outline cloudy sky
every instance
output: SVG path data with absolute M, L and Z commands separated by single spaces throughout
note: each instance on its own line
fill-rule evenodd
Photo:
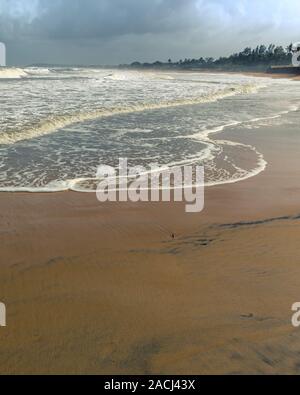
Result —
M 300 0 L 0 0 L 0 40 L 6 43 L 8 51 L 8 61 L 10 65 L 21 65 L 37 63 L 84 64 L 115 64 L 131 62 L 135 60 L 145 61 L 166 60 L 170 58 L 176 60 L 187 57 L 211 56 L 215 57 L 228 54 L 248 46 L 272 42 L 286 45 L 292 41 L 300 41 L 300 26 L 299 22 Z

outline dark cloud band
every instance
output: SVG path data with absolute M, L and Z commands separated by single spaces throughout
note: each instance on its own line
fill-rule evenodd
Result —
M 7 42 L 9 63 L 34 63 L 34 62 L 79 64 L 104 63 L 121 63 L 135 60 L 148 61 L 160 59 L 225 55 L 244 46 L 256 45 L 262 42 L 267 43 L 272 41 L 279 44 L 286 44 L 290 41 L 299 41 L 298 33 L 298 17 L 300 10 L 300 0 L 125 0 L 0 0 L 0 41 Z

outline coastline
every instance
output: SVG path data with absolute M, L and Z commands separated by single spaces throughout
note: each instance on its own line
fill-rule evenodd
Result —
M 141 390 L 199 390 L 207 376 L 300 376 L 300 74 L 299 1 L 201 0 L 126 0 L 55 1 L 49 4 L 44 0 L 0 0 L 0 376 L 96 376 L 100 381 L 100 390 L 137 393 Z
M 296 74 L 290 74 L 272 73 L 264 72 L 266 73 L 259 72 L 261 73 L 249 72 L 240 72 L 244 75 L 258 77 L 270 78 L 275 79 L 290 79 L 296 81 L 300 81 L 300 75 Z
M 200 71 L 200 73 L 214 73 L 227 74 L 231 75 L 233 74 L 249 76 L 254 77 L 268 78 L 277 79 L 290 79 L 296 81 L 300 81 L 300 75 L 298 74 L 293 74 L 275 73 L 270 73 L 266 71 L 265 72 L 241 71 L 230 71 L 214 70 L 208 71 L 210 70 L 203 70 L 205 71 Z
M 298 332 L 291 324 L 291 305 L 300 299 L 297 279 L 300 274 L 298 246 L 300 161 L 297 150 L 300 138 L 295 127 L 261 127 L 258 132 L 245 132 L 233 137 L 254 145 L 263 153 L 269 165 L 263 173 L 246 181 L 207 188 L 205 210 L 198 215 L 188 215 L 181 204 L 100 204 L 93 195 L 69 192 L 50 194 L 0 194 L 1 218 L 4 225 L 1 235 L 0 272 L 2 301 L 6 303 L 8 327 L 1 329 L 0 346 L 0 368 L 2 373 L 115 374 L 182 374 L 299 373 L 298 355 L 300 348 Z M 222 133 L 223 139 L 235 132 L 229 129 Z

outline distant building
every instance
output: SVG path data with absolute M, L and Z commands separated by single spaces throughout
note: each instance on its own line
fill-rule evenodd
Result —
M 6 65 L 6 48 L 5 44 L 0 42 L 0 67 L 5 67 Z

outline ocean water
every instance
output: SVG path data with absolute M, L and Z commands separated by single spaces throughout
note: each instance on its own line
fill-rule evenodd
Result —
M 189 164 L 197 164 L 205 166 L 205 180 L 207 185 L 237 182 L 263 172 L 267 164 L 262 152 L 258 152 L 257 147 L 221 139 L 219 134 L 228 128 L 247 129 L 250 133 L 262 126 L 283 122 L 288 113 L 298 111 L 300 100 L 299 83 L 287 80 L 276 80 L 235 75 L 164 72 L 146 72 L 96 69 L 64 68 L 49 69 L 41 68 L 9 69 L 0 69 L 0 191 L 16 191 L 45 192 L 68 190 L 89 191 L 94 189 L 96 172 L 99 165 L 118 165 L 119 158 L 128 158 L 131 166 L 142 165 L 147 167 L 154 163 L 174 167 Z

